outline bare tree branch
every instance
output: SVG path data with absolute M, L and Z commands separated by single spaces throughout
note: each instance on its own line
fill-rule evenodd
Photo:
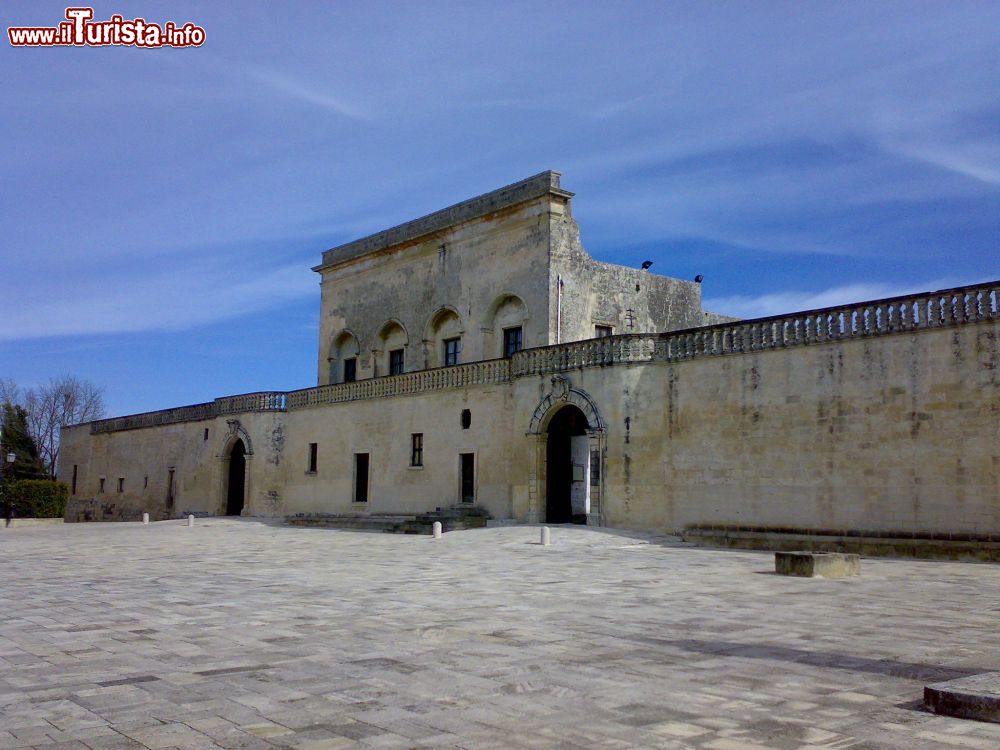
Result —
M 104 415 L 103 389 L 93 383 L 70 376 L 51 379 L 47 384 L 26 390 L 24 403 L 28 416 L 28 430 L 38 448 L 40 457 L 50 475 L 55 478 L 58 460 L 60 432 L 62 426 L 98 419 Z
M 0 406 L 6 403 L 14 405 L 23 405 L 21 401 L 22 391 L 13 378 L 0 378 Z

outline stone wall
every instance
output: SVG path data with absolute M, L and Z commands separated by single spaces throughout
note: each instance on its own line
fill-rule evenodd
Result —
M 604 521 L 612 526 L 679 531 L 694 526 L 823 531 L 839 534 L 852 529 L 897 534 L 933 532 L 1000 536 L 1000 326 L 996 321 L 956 328 L 714 357 L 564 370 L 571 384 L 594 399 L 607 426 L 605 444 Z M 527 425 L 549 375 L 542 373 L 515 380 L 516 424 Z M 530 476 L 520 472 L 514 493 L 519 516 L 529 517 Z M 514 467 L 532 466 L 538 447 L 522 440 L 514 454 Z
M 286 415 L 281 411 L 245 412 L 241 414 L 116 430 L 106 429 L 107 421 L 63 428 L 59 478 L 72 486 L 76 469 L 76 491 L 69 497 L 66 520 L 137 520 L 146 511 L 154 521 L 191 513 L 224 514 L 225 506 L 226 474 L 229 448 L 237 438 L 247 444 L 248 485 L 247 514 L 280 515 L 284 480 L 283 465 Z
M 659 275 L 643 269 L 595 261 L 585 250 L 580 239 L 580 230 L 568 209 L 564 214 L 551 216 L 551 259 L 550 282 L 552 330 L 560 329 L 559 342 L 569 342 L 594 338 L 596 325 L 609 326 L 615 334 L 664 332 L 697 327 L 732 320 L 703 311 L 701 307 L 701 284 Z M 553 336 L 548 343 L 558 343 Z
M 224 508 L 227 451 L 237 437 L 248 443 L 248 512 L 267 516 L 311 512 L 419 512 L 458 501 L 458 455 L 476 454 L 477 501 L 497 517 L 544 521 L 546 420 L 565 403 L 579 404 L 590 422 L 595 488 L 591 520 L 624 527 L 676 531 L 697 527 L 898 535 L 927 534 L 1000 538 L 1000 283 L 979 286 L 662 334 L 623 336 L 531 349 L 513 357 L 280 394 L 250 394 L 196 406 L 93 423 L 65 429 L 59 479 L 68 482 L 77 467 L 77 487 L 72 506 L 94 517 L 132 517 L 144 511 L 156 517 L 193 511 L 220 513 Z M 353 453 L 371 453 L 372 501 L 362 509 L 351 503 Z M 410 468 L 410 438 L 416 432 L 424 434 L 424 467 Z M 168 508 L 166 480 L 170 467 L 175 471 L 174 505 Z M 318 444 L 318 471 L 308 473 L 309 443 Z M 461 429 L 461 410 L 471 411 L 471 428 Z
M 524 346 L 547 345 L 546 236 L 548 201 L 542 198 L 508 211 L 505 215 L 467 224 L 375 256 L 366 256 L 323 270 L 322 309 L 320 332 L 319 383 L 341 382 L 335 369 L 331 380 L 330 357 L 336 359 L 335 344 L 345 331 L 353 335 L 359 344 L 358 378 L 387 374 L 387 347 L 380 341 L 384 326 L 395 320 L 405 332 L 405 367 L 408 372 L 438 366 L 443 337 L 461 336 L 463 348 L 460 361 L 468 362 L 500 356 L 499 346 L 502 335 L 494 316 L 506 297 L 515 296 L 521 303 Z M 452 315 L 457 323 L 448 324 Z
M 442 339 L 462 337 L 462 363 L 503 357 L 503 328 L 521 326 L 525 348 L 593 338 L 595 323 L 613 326 L 615 333 L 644 333 L 674 330 L 717 322 L 722 319 L 700 310 L 700 285 L 594 260 L 584 251 L 570 207 L 573 194 L 560 188 L 558 172 L 547 172 L 386 231 L 328 250 L 314 270 L 323 275 L 317 381 L 321 385 L 344 381 L 342 360 L 357 357 L 357 378 L 368 378 L 388 374 L 389 350 L 403 348 L 405 372 L 441 366 Z
M 510 488 L 512 417 L 511 391 L 508 382 L 427 391 L 414 396 L 400 395 L 294 410 L 289 413 L 288 464 L 283 508 L 289 513 L 418 513 L 460 503 L 460 453 L 475 454 L 475 502 L 497 518 L 511 518 L 512 512 Z M 355 453 L 369 453 L 371 464 L 370 500 L 365 506 L 353 503 Z M 422 434 L 422 463 L 418 468 L 411 465 L 412 434 Z M 318 465 L 315 474 L 308 471 L 309 442 L 318 444 Z M 462 426 L 462 410 L 468 410 L 471 421 L 467 429 Z

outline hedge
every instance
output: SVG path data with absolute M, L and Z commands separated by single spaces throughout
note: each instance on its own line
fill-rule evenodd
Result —
M 70 487 L 65 483 L 52 480 L 16 480 L 6 486 L 4 495 L 14 503 L 14 516 L 22 518 L 59 518 L 64 516 Z

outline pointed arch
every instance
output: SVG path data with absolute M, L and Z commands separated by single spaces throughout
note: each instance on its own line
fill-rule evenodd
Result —
M 250 435 L 238 419 L 227 420 L 227 431 L 223 437 L 221 451 L 217 454 L 219 458 L 227 459 L 237 441 L 242 440 L 244 445 L 246 455 L 253 455 L 253 444 Z
M 560 376 L 552 377 L 553 388 L 539 403 L 533 413 L 528 430 L 527 435 L 542 435 L 547 429 L 549 423 L 559 409 L 568 404 L 572 404 L 581 410 L 586 418 L 589 425 L 589 429 L 594 432 L 602 432 L 606 429 L 606 425 L 593 398 L 586 391 L 571 386 L 568 380 Z
M 361 350 L 359 338 L 350 329 L 344 328 L 331 338 L 328 357 L 328 382 L 332 384 L 344 382 L 355 379 L 357 371 L 357 361 Z M 352 359 L 354 363 L 352 373 L 350 363 Z
M 401 321 L 397 318 L 389 318 L 381 327 L 377 335 L 377 341 L 383 342 L 395 336 L 401 336 L 402 344 L 408 344 L 409 340 L 407 329 Z
M 510 290 L 505 290 L 496 296 L 486 310 L 485 320 L 489 321 L 493 321 L 499 311 L 505 306 L 510 305 L 523 309 L 523 317 L 528 318 L 528 307 L 522 296 Z
M 409 338 L 405 326 L 396 318 L 391 318 L 383 324 L 377 333 L 373 350 L 373 360 L 375 368 L 375 376 L 401 374 L 406 371 L 406 362 L 409 358 L 408 354 Z
M 500 358 L 508 355 L 505 339 L 512 336 L 513 351 L 524 348 L 524 329 L 529 316 L 527 305 L 522 297 L 513 292 L 504 291 L 493 300 L 487 309 L 484 317 L 483 338 L 483 345 L 482 349 L 484 358 Z
M 456 364 L 460 361 L 464 335 L 464 324 L 461 315 L 457 309 L 450 305 L 446 305 L 439 308 L 430 316 L 426 325 L 423 340 L 425 348 L 425 364 L 427 368 Z

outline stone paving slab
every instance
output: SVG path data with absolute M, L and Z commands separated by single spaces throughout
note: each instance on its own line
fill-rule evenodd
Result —
M 709 749 L 1000 748 L 1000 726 L 936 715 L 922 706 L 923 686 L 1000 669 L 1000 567 L 987 564 L 866 559 L 863 577 L 827 580 L 774 575 L 772 553 L 699 549 L 646 535 L 580 527 L 554 527 L 551 547 L 538 545 L 538 527 L 507 527 L 454 532 L 433 538 L 293 528 L 246 519 L 198 519 L 193 529 L 183 522 L 82 524 L 21 529 L 0 539 L 0 750 L 35 747 L 50 750 L 242 750 L 370 748 L 697 748 Z
M 936 713 L 963 718 L 994 722 L 1000 724 L 1000 672 L 989 672 L 926 686 L 924 690 L 924 703 L 927 708 Z

